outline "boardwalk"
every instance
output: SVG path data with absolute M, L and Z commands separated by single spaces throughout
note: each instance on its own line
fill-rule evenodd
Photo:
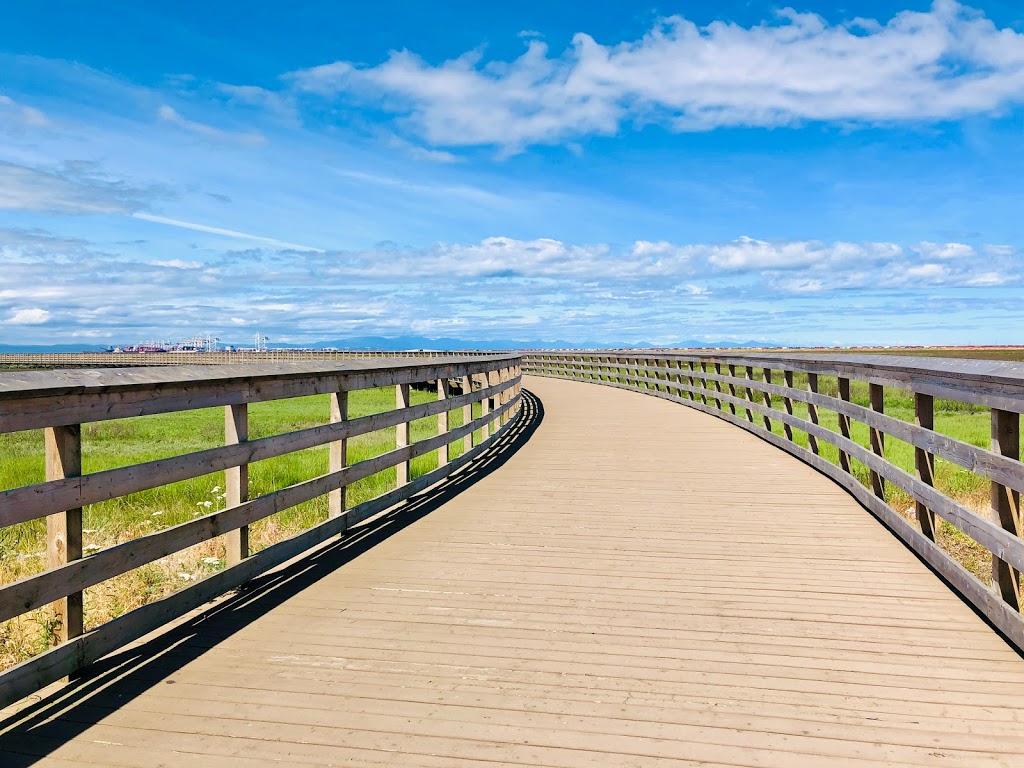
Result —
M 848 495 L 795 459 L 720 420 L 665 401 L 594 385 L 533 378 L 526 381 L 543 405 L 527 405 L 531 439 L 502 447 L 486 466 L 351 537 L 258 582 L 256 589 L 221 603 L 210 615 L 115 657 L 88 680 L 7 722 L 0 743 L 5 765 L 232 766 L 292 765 L 427 766 L 828 766 L 1024 766 L 1024 661 Z

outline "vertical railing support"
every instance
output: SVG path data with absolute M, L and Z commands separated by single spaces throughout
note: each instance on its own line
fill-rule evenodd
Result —
M 45 468 L 47 481 L 81 476 L 82 460 L 81 425 L 76 425 L 45 428 Z M 82 508 L 58 512 L 47 516 L 47 563 L 51 570 L 83 557 Z M 56 611 L 59 624 L 56 630 L 56 639 L 62 643 L 81 635 L 84 628 L 83 593 L 79 591 L 68 595 L 53 604 Z
M 993 452 L 1012 459 L 1020 459 L 1020 440 L 1019 435 L 1020 417 L 1018 413 L 992 408 L 991 417 L 991 448 Z M 990 494 L 992 517 L 1001 527 L 1016 536 L 1021 536 L 1020 499 L 1018 492 L 992 480 Z M 1019 573 L 1008 563 L 993 555 L 992 560 L 993 583 L 1003 600 L 1019 611 L 1022 605 Z
M 814 373 L 807 373 L 807 391 L 812 394 L 817 394 L 819 390 L 818 374 Z M 809 421 L 815 425 L 819 425 L 818 405 L 809 401 L 807 405 Z M 810 450 L 817 456 L 820 452 L 819 445 L 817 436 L 808 432 L 808 442 Z
M 463 394 L 470 395 L 473 390 L 473 378 L 469 375 L 462 377 L 462 386 Z M 463 425 L 469 424 L 473 418 L 473 405 L 470 403 L 463 406 Z M 473 447 L 473 433 L 470 432 L 463 437 L 463 452 L 467 454 Z
M 738 396 L 734 382 L 729 382 L 729 393 L 734 399 Z M 736 378 L 736 366 L 733 364 L 729 364 L 728 368 L 729 378 Z M 730 410 L 733 415 L 737 415 L 737 405 L 731 401 L 730 406 Z
M 755 400 L 755 395 L 752 385 L 748 384 L 745 390 L 746 396 L 746 400 L 752 404 Z M 748 365 L 745 369 L 746 379 L 750 382 L 754 382 L 754 368 Z M 752 423 L 755 421 L 754 416 L 754 412 L 752 408 L 747 408 L 746 411 L 747 420 Z
M 396 426 L 396 448 L 402 448 L 408 446 L 411 440 L 411 424 L 408 420 Z M 410 407 L 410 384 L 397 384 L 396 389 L 396 409 L 404 409 Z M 411 476 L 411 461 L 404 461 L 396 464 L 396 488 L 408 483 Z
M 851 402 L 850 383 L 850 378 L 838 377 L 837 381 L 839 398 L 845 402 Z M 847 439 L 851 439 L 851 420 L 849 414 L 838 413 L 838 424 L 841 436 Z M 852 473 L 852 468 L 849 454 L 841 449 L 839 453 L 840 468 L 847 473 Z
M 878 413 L 884 413 L 884 388 L 881 384 L 869 383 L 869 396 L 871 409 Z M 870 446 L 873 453 L 880 458 L 884 458 L 884 434 L 881 430 L 870 426 Z M 885 497 L 884 477 L 873 469 L 870 474 L 872 489 L 875 496 L 884 501 Z
M 248 409 L 246 403 L 225 406 L 225 444 L 230 445 L 246 442 L 248 438 Z M 226 506 L 231 507 L 239 505 L 248 499 L 248 464 L 243 464 L 238 466 L 228 468 L 225 473 L 225 484 Z M 249 529 L 246 525 L 230 531 L 225 535 L 226 553 L 226 562 L 229 567 L 240 562 L 249 556 Z
M 768 368 L 762 368 L 762 374 L 763 382 L 767 384 L 772 384 L 772 370 Z M 763 395 L 763 403 L 768 409 L 772 409 L 772 397 L 770 393 L 764 390 Z M 764 428 L 770 432 L 772 431 L 772 422 L 768 415 L 763 415 Z
M 449 382 L 447 378 L 439 377 L 436 382 L 437 386 L 437 398 L 442 401 L 447 400 L 449 396 Z M 438 467 L 446 465 L 450 460 L 451 456 L 451 444 L 447 443 L 438 448 Z M 438 435 L 443 435 L 449 433 L 449 412 L 446 410 L 438 414 Z
M 490 397 L 483 397 L 481 400 L 481 416 L 487 416 L 490 412 Z M 481 435 L 482 433 L 482 440 L 487 440 L 490 435 L 490 424 L 489 420 L 485 420 L 482 426 Z M 485 389 L 489 386 L 489 382 L 490 378 L 489 374 L 482 374 L 481 387 Z
M 794 388 L 794 373 L 790 370 L 783 370 L 783 377 L 784 385 L 788 388 Z M 788 415 L 793 417 L 794 411 L 792 398 L 787 394 L 783 399 L 784 412 Z M 794 441 L 794 435 L 792 426 L 788 423 L 784 425 L 784 431 L 786 439 L 790 441 Z
M 934 430 L 934 401 L 933 396 L 914 392 L 915 414 L 915 424 L 919 427 L 930 430 Z M 929 486 L 934 486 L 934 456 L 923 448 L 915 447 L 915 463 L 916 475 L 918 479 Z M 922 533 L 930 540 L 935 541 L 935 516 L 920 500 L 915 500 L 915 511 Z
M 347 391 L 341 391 L 330 394 L 330 423 L 342 423 L 348 419 L 348 407 L 349 399 Z M 347 439 L 342 439 L 329 444 L 329 472 L 338 472 L 347 466 Z M 329 518 L 339 518 L 345 513 L 347 501 L 347 488 L 343 486 L 330 492 L 328 498 Z

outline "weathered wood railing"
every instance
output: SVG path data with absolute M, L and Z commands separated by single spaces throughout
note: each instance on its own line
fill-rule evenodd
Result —
M 0 587 L 0 622 L 53 603 L 59 612 L 59 645 L 0 674 L 0 707 L 66 676 L 219 595 L 438 482 L 480 454 L 520 409 L 520 357 L 509 354 L 420 360 L 361 360 L 333 366 L 310 362 L 241 366 L 0 373 L 0 433 L 45 429 L 46 482 L 0 491 L 0 529 L 47 517 L 48 570 Z M 90 474 L 82 474 L 82 424 L 107 420 L 178 412 L 211 407 L 225 408 L 224 446 Z M 83 557 L 82 507 L 219 471 L 226 471 L 226 508 Z M 223 534 L 227 536 L 227 567 L 175 593 L 85 632 L 82 591 L 133 569 Z M 330 423 L 248 441 L 248 404 L 316 394 L 330 395 Z M 251 463 L 323 445 L 329 446 L 329 473 L 248 499 L 247 469 Z M 328 520 L 251 555 L 248 549 L 247 525 L 326 494 L 328 498 Z M 348 419 L 348 396 L 352 391 L 394 386 L 397 410 Z M 395 427 L 395 449 L 349 465 L 345 443 L 353 437 Z M 346 486 L 395 466 L 398 486 L 370 500 L 346 510 Z M 412 443 L 411 422 L 437 416 L 437 435 Z M 435 381 L 438 400 L 410 404 L 410 386 Z M 412 479 L 410 460 L 437 451 L 438 467 Z M 449 412 L 462 409 L 462 425 L 449 429 Z
M 351 360 L 393 358 L 435 358 L 439 355 L 464 357 L 475 356 L 508 355 L 508 352 L 482 351 L 461 351 L 455 352 L 419 351 L 384 352 L 372 351 L 270 349 L 261 351 L 240 349 L 231 351 L 201 352 L 115 352 L 51 353 L 0 353 L 0 368 L 17 366 L 70 368 L 93 367 L 158 366 L 248 364 L 263 362 L 333 361 L 342 362 Z
M 574 353 L 531 353 L 523 356 L 524 373 L 582 380 L 636 391 L 681 403 L 724 419 L 755 434 L 803 460 L 843 486 L 926 561 L 1016 646 L 1024 651 L 1020 571 L 1024 569 L 1024 542 L 1021 538 L 1020 492 L 1024 491 L 1024 465 L 1020 461 L 1019 423 L 1024 407 L 1024 364 L 991 361 L 915 358 L 874 355 L 833 355 L 691 354 Z M 991 410 L 991 447 L 983 448 L 934 430 L 934 402 L 937 397 Z M 935 457 L 985 477 L 990 486 L 990 516 L 980 514 L 935 488 Z M 936 542 L 936 517 L 947 522 L 992 553 L 992 586 L 978 579 Z M 906 391 L 913 397 L 914 423 L 884 413 L 885 387 Z M 886 459 L 886 436 L 914 447 L 914 475 Z M 886 481 L 914 499 L 913 515 L 903 516 L 887 502 Z M 851 401 L 851 381 L 867 383 L 868 406 Z M 853 420 L 868 426 L 868 447 L 852 439 Z M 838 432 L 822 424 L 823 411 L 834 411 Z M 835 396 L 822 392 L 822 377 L 835 377 Z M 823 442 L 837 448 L 837 464 L 822 456 Z M 853 460 L 866 467 L 866 485 L 857 478 Z M 794 403 L 803 403 L 807 417 L 794 413 Z M 796 374 L 806 383 L 804 388 L 795 387 Z M 798 443 L 795 430 L 807 435 Z

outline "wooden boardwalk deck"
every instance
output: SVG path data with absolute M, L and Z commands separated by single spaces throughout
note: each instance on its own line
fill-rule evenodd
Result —
M 222 602 L 210 613 L 101 663 L 98 673 L 8 720 L 0 739 L 3 765 L 232 766 L 292 765 L 425 766 L 836 766 L 1024 766 L 1024 661 L 846 493 L 802 463 L 720 420 L 655 398 L 587 384 L 532 378 L 526 384 L 544 405 L 528 404 L 531 439 L 503 445 L 484 467 L 258 582 L 253 590 Z

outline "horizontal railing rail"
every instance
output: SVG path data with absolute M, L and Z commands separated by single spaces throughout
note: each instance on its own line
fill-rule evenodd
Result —
M 0 586 L 0 623 L 52 604 L 58 613 L 57 646 L 0 673 L 0 708 L 81 669 L 86 665 L 283 562 L 436 483 L 481 454 L 520 411 L 520 356 L 508 354 L 397 360 L 366 359 L 333 366 L 312 362 L 148 369 L 0 373 L 0 433 L 44 429 L 46 481 L 0 490 L 0 531 L 46 517 L 47 569 Z M 184 412 L 211 407 L 224 408 L 225 440 L 222 446 L 86 474 L 82 473 L 82 425 L 119 418 Z M 226 508 L 87 554 L 83 549 L 83 507 L 224 471 Z M 226 536 L 226 567 L 201 581 L 86 631 L 82 592 L 132 570 L 221 536 Z M 330 422 L 248 441 L 248 404 L 314 395 L 330 395 Z M 321 446 L 329 447 L 329 472 L 249 498 L 248 465 Z M 328 498 L 328 519 L 255 553 L 249 553 L 249 525 L 323 496 Z M 347 410 L 350 392 L 394 386 L 396 409 L 349 419 Z M 394 467 L 396 487 L 348 509 L 345 490 L 358 481 Z M 347 441 L 380 430 L 395 429 L 394 449 L 349 464 Z M 412 442 L 411 422 L 436 417 L 437 434 Z M 437 467 L 413 479 L 411 460 L 437 452 Z M 411 405 L 410 387 L 430 383 L 438 399 Z M 462 424 L 450 427 L 450 412 L 462 411 Z
M 979 360 L 924 359 L 879 355 L 779 355 L 739 353 L 651 354 L 598 352 L 524 353 L 523 373 L 585 381 L 640 392 L 680 403 L 724 419 L 759 436 L 813 466 L 845 488 L 931 566 L 1019 649 L 1024 650 L 1020 571 L 1024 571 L 1020 494 L 1024 489 L 1024 465 L 1020 460 L 1019 423 L 1024 407 L 1024 364 Z M 936 397 L 990 411 L 990 443 L 988 449 L 936 431 L 934 421 Z M 936 457 L 985 478 L 989 485 L 990 511 L 985 516 L 935 487 Z M 985 549 L 991 559 L 991 583 L 981 580 L 936 542 L 936 529 L 942 519 Z M 913 399 L 913 423 L 885 414 L 886 389 L 903 390 Z M 887 459 L 886 437 L 907 443 L 914 451 L 914 474 Z M 887 482 L 914 499 L 913 515 L 903 515 L 888 502 Z M 868 407 L 851 401 L 852 382 L 867 386 Z M 853 440 L 854 421 L 868 428 L 868 446 Z M 819 391 L 822 376 L 836 379 L 836 396 Z M 836 449 L 838 464 L 822 457 L 823 443 Z M 827 411 L 835 413 L 836 431 L 821 423 Z M 853 460 L 865 466 L 865 483 L 858 479 Z M 806 448 L 797 438 L 797 431 L 806 434 Z M 797 375 L 806 383 L 803 388 L 795 386 Z M 798 402 L 807 417 L 794 411 Z
M 258 350 L 163 352 L 89 352 L 67 353 L 0 353 L 0 366 L 53 367 L 69 368 L 90 367 L 217 365 L 275 362 L 318 361 L 322 362 L 362 360 L 378 360 L 382 358 L 436 358 L 440 356 L 464 357 L 471 356 L 508 355 L 505 351 L 458 351 L 444 352 L 424 350 L 410 351 L 283 350 Z

